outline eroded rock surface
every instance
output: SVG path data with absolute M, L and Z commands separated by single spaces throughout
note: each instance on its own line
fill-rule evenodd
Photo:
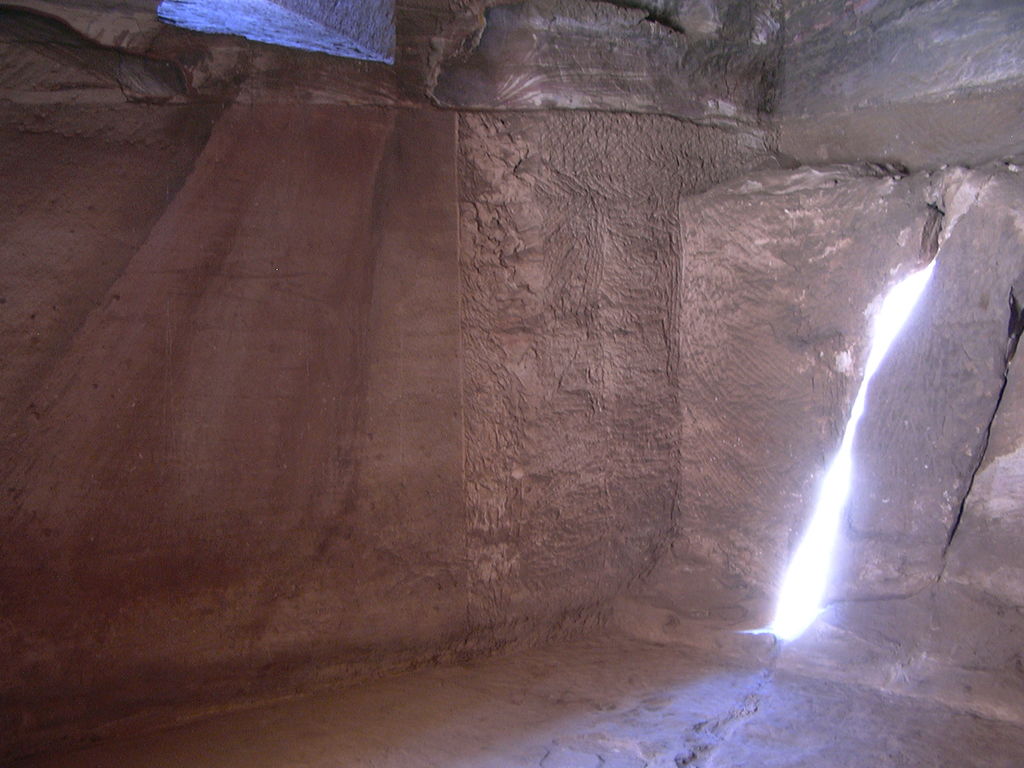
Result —
M 656 117 L 568 113 L 556 115 L 464 116 L 460 119 L 463 337 L 465 354 L 466 482 L 475 601 L 484 615 L 495 618 L 555 594 L 563 606 L 610 596 L 643 568 L 670 529 L 679 500 L 675 464 L 681 448 L 676 397 L 678 264 L 677 199 L 758 160 L 761 151 L 735 134 Z
M 922 260 L 921 236 L 929 217 L 923 181 L 888 176 L 874 168 L 839 168 L 768 173 L 726 186 L 680 202 L 681 280 L 678 298 L 680 350 L 677 365 L 683 440 L 676 556 L 708 565 L 718 577 L 773 595 L 790 547 L 795 542 L 813 502 L 816 485 L 841 434 L 866 354 L 866 308 L 894 279 Z M 733 618 L 752 629 L 768 619 L 764 614 Z M 687 592 L 699 604 L 699 593 Z
M 489 7 L 481 36 L 470 53 L 443 64 L 433 96 L 441 105 L 467 108 L 530 109 L 593 109 L 666 114 L 706 123 L 757 123 L 761 113 L 772 108 L 781 38 L 777 7 L 770 2 L 732 3 L 723 15 L 723 27 L 713 39 L 694 39 L 646 16 L 644 12 L 586 0 L 533 0 L 520 4 Z
M 7 466 L 15 456 L 15 446 L 27 413 L 39 411 L 33 399 L 39 383 L 48 375 L 90 313 L 103 305 L 110 289 L 189 174 L 219 113 L 217 108 L 189 106 L 160 109 L 142 105 L 113 109 L 101 107 L 46 107 L 8 109 L 0 112 L 0 166 L 4 205 L 0 207 L 0 225 L 3 235 L 0 287 L 3 363 L 0 367 L 0 465 Z
M 782 149 L 806 163 L 866 159 L 901 163 L 912 168 L 981 163 L 1024 151 L 1022 113 L 1024 81 L 1024 6 L 1014 0 L 887 0 L 853 3 L 842 0 L 786 0 L 786 54 L 779 104 Z
M 447 668 L 419 670 L 411 674 L 246 711 L 225 714 L 164 732 L 96 745 L 74 753 L 29 758 L 17 768 L 89 768 L 112 765 L 122 768 L 222 768 L 226 765 L 271 768 L 298 763 L 313 768 L 362 765 L 387 768 L 735 768 L 739 766 L 857 768 L 869 765 L 903 768 L 1017 768 L 1024 760 L 1024 731 L 1012 725 L 978 718 L 937 704 L 843 683 L 810 679 L 786 673 L 771 675 L 757 664 L 675 646 L 645 644 L 614 638 L 595 638 Z
M 53 348 L 36 382 L 25 356 L 8 432 L 2 560 L 6 698 L 5 726 L 22 748 L 94 728 L 129 711 L 143 718 L 298 689 L 423 662 L 560 636 L 601 619 L 600 604 L 647 568 L 674 523 L 678 442 L 672 298 L 677 290 L 677 200 L 763 160 L 766 149 L 748 136 L 660 117 L 594 114 L 455 116 L 450 113 L 283 105 L 236 105 L 220 119 L 181 192 L 163 190 L 163 211 L 143 242 L 125 250 L 93 300 L 98 306 Z M 45 232 L 36 229 L 25 259 L 45 254 Z M 20 342 L 20 313 L 7 335 Z M 60 124 L 51 114 L 39 142 Z
M 860 471 L 830 613 L 785 665 L 947 702 L 982 715 L 1019 720 L 1022 634 L 1018 468 L 1021 387 L 1013 368 L 1003 390 L 1021 260 L 1020 182 L 1012 170 L 905 176 L 898 166 L 974 162 L 1021 150 L 1021 6 L 1011 2 L 649 0 L 490 2 L 482 0 L 403 0 L 397 4 L 396 67 L 364 64 L 159 25 L 155 0 L 25 0 L 0 14 L 1 90 L 4 138 L 21 145 L 3 158 L 2 425 L 3 535 L 0 539 L 0 728 L 20 751 L 130 717 L 138 724 L 404 667 L 531 643 L 599 626 L 613 597 L 618 625 L 657 642 L 686 641 L 759 657 L 761 640 L 722 641 L 720 632 L 762 626 L 861 377 L 873 301 L 902 275 L 939 253 L 934 290 L 878 380 L 858 445 Z M 709 190 L 766 160 L 782 59 L 787 63 L 781 122 L 784 148 L 797 159 L 887 160 L 891 163 L 762 172 Z M 610 756 L 554 743 L 539 762 Z M 703 730 L 691 750 L 668 756 L 697 764 L 711 737 Z M 65 104 L 131 103 L 124 111 L 67 110 Z M 834 703 L 836 687 L 824 683 L 811 698 Z M 854 716 L 892 700 L 872 693 Z M 423 109 L 429 102 L 484 114 Z M 745 730 L 760 727 L 741 702 Z
M 174 100 L 223 100 L 390 105 L 424 103 L 441 60 L 453 50 L 478 26 L 479 0 L 414 0 L 398 3 L 395 12 L 395 65 L 359 61 L 265 44 L 230 35 L 198 33 L 158 21 L 158 0 L 23 0 L 17 6 L 67 26 L 77 37 L 75 48 L 93 48 L 92 57 L 125 55 L 145 59 L 147 67 L 177 69 L 186 91 L 175 95 Z M 2 97 L 15 101 L 66 100 L 66 94 L 54 93 L 12 76 L 3 85 Z M 39 48 L 37 36 L 16 28 L 6 34 L 14 43 L 37 47 L 24 53 L 29 63 L 48 52 L 46 46 Z M 22 65 L 18 46 L 7 42 L 5 55 L 15 68 Z M 9 22 L 0 15 L 0 28 L 9 28 Z M 95 99 L 98 95 L 81 93 L 80 99 Z M 64 77 L 73 84 L 74 77 Z
M 937 176 L 936 204 L 943 213 L 943 230 L 937 234 L 937 269 L 916 311 L 895 342 L 872 385 L 854 449 L 858 478 L 851 497 L 848 532 L 850 569 L 846 588 L 836 587 L 842 596 L 859 598 L 904 595 L 918 591 L 938 578 L 949 539 L 954 535 L 960 508 L 986 446 L 988 430 L 1005 380 L 1011 287 L 1024 269 L 1024 240 L 1015 222 L 1018 178 L 1015 174 L 959 173 Z
M 95 103 L 141 102 L 160 103 L 184 100 L 188 87 L 183 70 L 173 62 L 120 51 L 94 43 L 58 21 L 37 14 L 0 8 L 0 95 L 24 101 L 55 101 L 53 94 L 59 94 L 61 103 L 80 101 Z

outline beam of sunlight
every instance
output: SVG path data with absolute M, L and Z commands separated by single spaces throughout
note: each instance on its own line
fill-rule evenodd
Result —
M 836 540 L 852 483 L 853 465 L 852 449 L 858 425 L 863 415 L 869 384 L 923 292 L 934 270 L 933 260 L 928 266 L 910 275 L 891 289 L 874 319 L 871 336 L 871 346 L 863 377 L 838 451 L 823 479 L 810 523 L 791 560 L 783 580 L 773 621 L 766 630 L 782 640 L 794 640 L 808 628 L 822 611 Z

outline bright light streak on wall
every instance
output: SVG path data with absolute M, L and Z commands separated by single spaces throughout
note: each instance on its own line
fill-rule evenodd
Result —
M 858 425 L 863 415 L 869 384 L 893 342 L 906 322 L 928 283 L 935 266 L 934 260 L 926 267 L 910 275 L 890 290 L 874 320 L 871 336 L 871 347 L 865 370 L 839 450 L 824 476 L 810 524 L 790 562 L 782 583 L 774 618 L 767 630 L 782 640 L 795 640 L 809 627 L 821 612 L 831 568 L 831 563 L 842 518 L 851 487 L 853 471 L 852 449 Z

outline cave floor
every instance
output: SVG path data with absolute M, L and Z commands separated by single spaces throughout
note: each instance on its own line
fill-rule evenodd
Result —
M 500 768 L 620 768 L 772 766 L 1024 766 L 1024 729 L 951 710 L 936 704 L 845 684 L 815 680 L 687 648 L 604 639 L 581 641 L 449 667 L 426 669 L 357 686 L 210 717 L 158 732 L 103 743 L 72 752 L 33 757 L 16 763 L 19 768 L 181 768 L 346 768 Z

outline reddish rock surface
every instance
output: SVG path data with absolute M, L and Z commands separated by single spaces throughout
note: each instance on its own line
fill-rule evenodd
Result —
M 532 605 L 561 610 L 608 598 L 641 572 L 665 543 L 679 507 L 676 465 L 681 447 L 677 406 L 675 297 L 679 289 L 675 227 L 678 196 L 704 188 L 760 157 L 735 134 L 658 117 L 570 113 L 561 115 L 464 116 L 460 121 L 464 345 L 466 368 L 466 480 L 471 562 L 479 575 L 472 592 L 485 617 L 515 615 Z
M 673 310 L 676 201 L 763 158 L 763 149 L 746 137 L 663 118 L 603 115 L 475 117 L 421 110 L 236 104 L 217 121 L 206 146 L 164 160 L 181 175 L 195 164 L 179 192 L 157 199 L 145 234 L 125 248 L 71 328 L 62 320 L 38 373 L 29 354 L 11 370 L 12 410 L 4 478 L 6 539 L 2 549 L 7 726 L 24 749 L 129 717 L 138 723 L 422 663 L 563 636 L 599 621 L 603 604 L 646 569 L 672 527 L 677 501 Z M 62 262 L 47 229 L 83 212 L 35 210 L 26 182 L 24 261 Z M 55 137 L 63 112 L 48 112 L 36 144 L 61 143 L 71 158 L 88 140 Z M 625 131 L 638 139 L 629 152 L 602 166 L 611 142 Z M 53 288 L 29 275 L 17 292 L 20 303 Z M 10 314 L 9 349 L 32 348 Z M 33 113 L 22 111 L 10 131 L 26 131 Z M 636 200 L 644 200 L 646 226 L 635 228 Z M 73 172 L 91 179 L 99 170 L 87 165 Z
M 19 397 L 30 400 L 6 446 L 3 563 L 5 730 L 10 734 L 56 728 L 72 717 L 92 722 L 164 704 L 236 697 L 336 676 L 372 648 L 397 664 L 464 633 L 466 568 L 462 515 L 454 117 L 427 113 L 239 106 L 219 121 L 191 176 L 134 253 L 125 249 L 73 338 L 55 340 L 48 371 Z M 50 307 L 22 306 L 27 292 L 19 291 L 12 310 L 49 317 Z M 49 250 L 58 266 L 75 248 Z M 16 325 L 5 335 L 16 348 L 23 342 Z M 76 175 L 83 182 L 104 172 Z
M 1006 358 L 1018 329 L 1022 247 L 1019 114 L 1019 5 L 1008 0 L 739 3 L 730 0 L 512 3 L 424 0 L 397 3 L 396 67 L 349 61 L 159 25 L 153 0 L 26 0 L 0 12 L 0 299 L 0 757 L 421 665 L 617 628 L 662 643 L 699 644 L 771 669 L 762 638 L 732 633 L 766 624 L 776 588 L 859 385 L 873 303 L 898 277 L 939 253 L 934 290 L 879 377 L 856 449 L 860 471 L 828 612 L 805 640 L 786 648 L 781 667 L 884 689 L 858 695 L 861 716 L 895 692 L 923 699 L 912 722 L 939 722 L 950 705 L 965 734 L 1006 733 L 1014 726 L 973 729 L 971 716 L 1020 722 L 1021 577 L 1012 559 L 1021 533 L 1018 496 L 1019 384 Z M 791 726 L 783 695 L 769 722 L 755 720 L 745 698 L 716 721 L 723 735 Z M 844 686 L 802 684 L 794 703 L 831 712 Z M 997 168 L 907 174 L 904 169 L 997 159 Z M 711 766 L 708 739 L 666 758 Z M 794 168 L 794 160 L 852 159 L 853 165 Z M 536 760 L 575 760 L 560 743 Z M 885 754 L 886 740 L 847 742 Z
M 825 613 L 805 637 L 784 648 L 782 666 L 944 703 L 989 718 L 1021 722 L 1019 572 L 1011 555 L 1022 532 L 1015 484 L 1019 386 L 1008 358 L 1020 323 L 1014 297 L 1024 273 L 1024 230 L 1019 213 L 1024 187 L 1018 173 L 1003 169 L 892 178 L 808 169 L 751 177 L 683 202 L 683 352 L 680 356 L 680 406 L 684 415 L 681 494 L 673 545 L 634 594 L 617 601 L 616 624 L 648 640 L 698 642 L 725 651 L 750 653 L 743 636 L 724 637 L 721 630 L 747 630 L 767 626 L 784 565 L 814 506 L 821 475 L 834 454 L 861 374 L 873 308 L 891 281 L 936 255 L 936 270 L 923 298 L 872 382 L 853 453 L 854 471 Z

